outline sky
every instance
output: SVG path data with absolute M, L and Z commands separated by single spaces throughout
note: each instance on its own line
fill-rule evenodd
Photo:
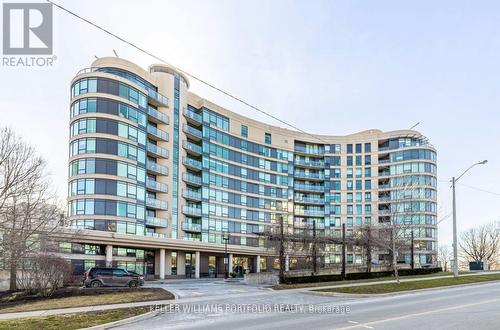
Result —
M 76 1 L 58 0 L 56 2 L 122 36 L 177 66 L 214 84 L 306 131 L 319 134 L 343 135 L 374 128 L 384 131 L 409 128 L 419 121 L 417 129 L 427 136 L 438 151 L 438 198 L 439 244 L 450 244 L 452 239 L 451 194 L 449 180 L 477 161 L 487 159 L 488 164 L 474 168 L 457 185 L 458 231 L 500 219 L 496 203 L 500 202 L 500 61 L 500 1 L 383 1 L 236 1 L 212 0 L 154 1 L 94 0 Z M 61 198 L 66 198 L 69 127 L 69 83 L 79 70 L 90 66 L 95 57 L 113 56 L 113 52 L 144 67 L 159 62 L 54 7 L 54 53 L 58 57 L 53 67 L 41 69 L 0 67 L 0 126 L 9 126 L 31 143 L 48 162 L 48 170 Z M 240 114 L 278 126 L 283 126 L 271 119 L 239 104 L 191 79 L 191 91 Z

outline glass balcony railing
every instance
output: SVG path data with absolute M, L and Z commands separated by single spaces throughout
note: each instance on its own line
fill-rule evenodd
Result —
M 314 173 L 308 172 L 310 173 L 302 172 L 295 172 L 294 175 L 294 177 L 307 179 L 324 180 L 324 173 Z
M 149 134 L 156 138 L 164 141 L 168 141 L 169 140 L 169 136 L 168 133 L 151 125 L 149 125 L 148 124 L 147 129 L 148 134 Z
M 147 170 L 148 170 L 155 173 L 163 175 L 168 175 L 168 167 L 149 161 L 148 161 L 146 165 Z
M 167 210 L 168 209 L 167 205 L 168 206 L 166 201 L 159 200 L 155 198 L 147 197 L 146 200 L 146 205 L 149 207 L 157 209 Z
M 167 149 L 166 149 L 150 143 L 148 143 L 147 146 L 147 151 L 158 157 L 167 158 L 169 157 L 169 153 Z
M 323 217 L 324 215 L 324 210 L 314 210 L 300 209 L 296 209 L 294 213 L 296 214 L 294 215 L 308 216 L 319 217 Z
M 202 169 L 202 163 L 199 161 L 191 158 L 185 157 L 183 157 L 183 164 L 188 167 L 193 168 L 200 170 Z
M 324 199 L 322 198 L 301 197 L 300 197 L 295 197 L 295 202 L 311 204 L 324 204 Z
M 187 134 L 197 138 L 200 139 L 202 138 L 202 131 L 186 124 L 184 124 L 183 127 L 183 132 Z
M 168 192 L 168 188 L 167 184 L 163 183 L 161 183 L 152 179 L 147 178 L 146 181 L 146 187 L 152 190 L 154 190 L 160 192 L 166 193 Z
M 201 201 L 202 195 L 201 197 L 201 192 L 189 189 L 184 189 L 182 195 L 184 198 L 194 200 Z
M 145 224 L 150 226 L 157 227 L 161 227 L 166 228 L 167 226 L 167 219 L 149 216 L 148 217 L 147 215 Z
M 320 161 L 316 161 L 300 159 L 295 159 L 294 163 L 297 165 L 300 165 L 310 167 L 320 167 L 318 168 L 324 167 L 324 162 Z
M 145 236 L 149 237 L 160 238 L 166 238 L 166 234 L 160 233 L 151 232 L 147 232 L 146 231 Z
M 303 184 L 299 183 L 295 183 L 294 188 L 294 189 L 298 190 L 315 191 L 320 192 L 324 191 L 324 186 L 320 185 Z
M 200 217 L 201 217 L 202 212 L 201 208 L 194 207 L 185 205 L 182 210 L 185 215 Z
M 197 154 L 201 154 L 202 152 L 202 147 L 191 142 L 184 140 L 183 143 L 183 148 L 189 151 L 191 151 Z
M 314 155 L 323 155 L 325 152 L 324 148 L 310 148 L 302 146 L 295 146 L 294 150 L 299 153 L 311 154 Z
M 202 117 L 201 115 L 194 112 L 193 111 L 186 108 L 186 109 L 183 110 L 183 113 L 185 117 L 193 120 L 196 122 L 201 124 L 202 122 Z
M 158 110 L 151 107 L 148 107 L 148 115 L 152 117 L 158 121 L 165 124 L 169 124 L 169 116 L 166 114 L 159 111 Z
M 147 90 L 148 94 L 149 97 L 159 103 L 160 103 L 160 105 L 168 107 L 169 105 L 169 100 L 168 98 L 153 90 L 148 88 Z
M 182 225 L 182 229 L 183 231 L 192 232 L 197 232 L 197 233 L 201 232 L 202 228 L 201 224 L 191 223 L 185 222 L 184 221 Z
M 380 171 L 379 174 L 379 176 L 388 176 L 390 175 L 390 171 Z
M 190 183 L 196 185 L 200 185 L 202 184 L 202 180 L 201 177 L 190 173 L 184 173 L 183 176 L 183 180 L 188 183 Z

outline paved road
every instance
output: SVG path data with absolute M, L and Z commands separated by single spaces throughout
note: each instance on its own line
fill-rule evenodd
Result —
M 500 282 L 489 283 L 463 287 L 445 288 L 437 290 L 408 293 L 391 296 L 363 298 L 355 298 L 346 296 L 326 297 L 310 295 L 304 292 L 283 290 L 278 292 L 259 288 L 240 285 L 230 285 L 206 281 L 166 284 L 168 289 L 178 294 L 180 299 L 175 303 L 179 310 L 174 313 L 163 313 L 149 319 L 125 326 L 120 329 L 272 329 L 433 329 L 500 329 Z M 255 308 L 254 312 L 229 312 L 225 308 Z M 286 310 L 280 304 L 297 304 Z M 350 311 L 344 312 L 347 307 Z

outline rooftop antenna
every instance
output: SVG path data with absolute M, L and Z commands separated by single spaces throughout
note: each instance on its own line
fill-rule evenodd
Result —
M 119 57 L 115 49 L 113 49 L 113 51 L 116 57 L 119 58 Z
M 418 122 L 415 124 L 411 127 L 410 128 L 411 131 L 413 129 L 420 124 L 420 122 Z

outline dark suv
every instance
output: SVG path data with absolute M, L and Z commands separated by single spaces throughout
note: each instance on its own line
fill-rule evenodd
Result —
M 95 288 L 103 286 L 123 286 L 136 287 L 144 285 L 144 277 L 136 273 L 128 272 L 126 270 L 119 268 L 114 268 L 94 267 L 85 272 L 85 277 L 83 282 L 86 287 L 91 287 Z

